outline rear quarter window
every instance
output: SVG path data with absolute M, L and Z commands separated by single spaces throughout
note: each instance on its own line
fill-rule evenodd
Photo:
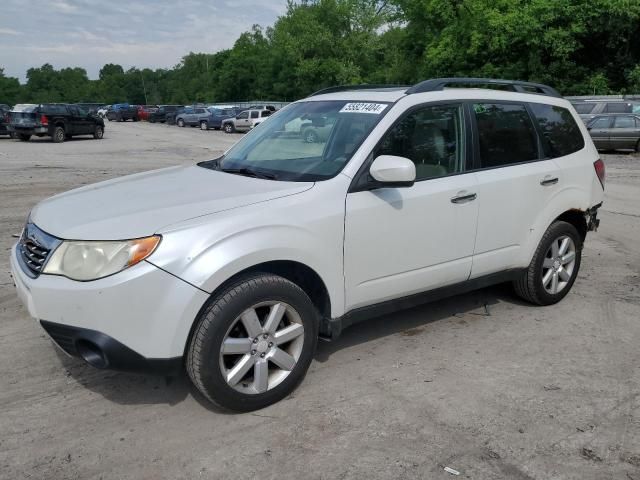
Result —
M 548 156 L 555 158 L 571 154 L 584 148 L 584 139 L 581 132 L 570 111 L 566 108 L 544 104 L 530 104 L 530 107 L 537 121 L 543 136 L 543 143 Z
M 620 103 L 607 103 L 605 109 L 605 113 L 631 113 L 632 109 L 630 103 L 619 102 Z

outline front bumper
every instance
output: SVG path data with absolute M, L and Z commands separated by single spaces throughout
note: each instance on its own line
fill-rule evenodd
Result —
M 28 277 L 19 266 L 15 245 L 11 252 L 11 271 L 19 297 L 26 306 L 31 317 L 37 319 L 58 345 L 67 353 L 81 356 L 95 367 L 137 371 L 155 371 L 174 366 L 182 357 L 192 324 L 204 302 L 208 299 L 208 294 L 145 261 L 119 273 L 102 279 L 88 282 L 73 281 L 64 277 L 43 274 L 34 279 Z M 97 348 L 103 357 L 93 362 L 86 355 L 92 353 L 86 348 Z

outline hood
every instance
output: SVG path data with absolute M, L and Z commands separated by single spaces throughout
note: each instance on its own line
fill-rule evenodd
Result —
M 148 236 L 159 231 L 162 227 L 200 216 L 249 205 L 303 192 L 313 186 L 313 182 L 285 182 L 260 179 L 226 173 L 195 166 L 174 167 L 131 175 L 83 187 L 54 196 L 36 205 L 31 213 L 31 221 L 49 234 L 65 239 L 88 240 L 107 240 L 128 239 Z

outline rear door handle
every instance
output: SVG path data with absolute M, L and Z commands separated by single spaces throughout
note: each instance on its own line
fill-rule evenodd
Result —
M 558 183 L 559 180 L 558 177 L 554 177 L 546 176 L 545 178 L 540 181 L 540 185 L 545 186 L 550 186 Z
M 468 193 L 464 191 L 457 193 L 459 194 L 451 198 L 451 202 L 456 204 L 460 204 L 467 203 L 473 201 L 477 198 L 477 194 L 475 193 Z

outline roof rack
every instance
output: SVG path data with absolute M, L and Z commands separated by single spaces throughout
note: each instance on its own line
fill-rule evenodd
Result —
M 472 85 L 480 86 L 485 85 L 505 86 L 508 90 L 516 92 L 525 93 L 538 94 L 556 97 L 561 97 L 560 93 L 552 87 L 542 84 L 530 82 L 487 78 L 468 78 L 464 77 L 454 78 L 442 78 L 426 80 L 411 87 L 405 93 L 410 94 L 443 90 L 448 86 L 459 86 L 466 87 Z
M 389 89 L 405 89 L 410 87 L 406 85 L 390 84 L 357 84 L 355 85 L 343 85 L 325 88 L 317 91 L 308 96 L 311 97 L 323 94 L 334 93 L 343 91 L 362 90 Z

